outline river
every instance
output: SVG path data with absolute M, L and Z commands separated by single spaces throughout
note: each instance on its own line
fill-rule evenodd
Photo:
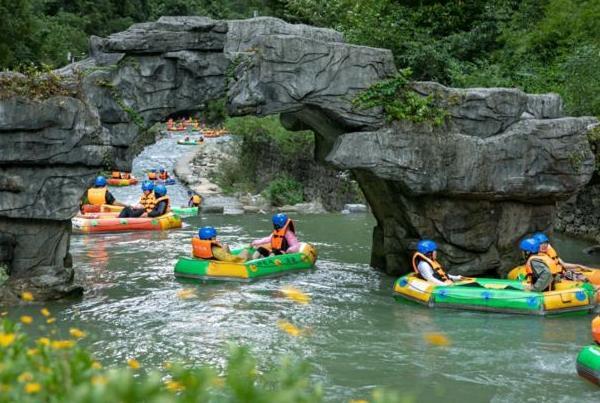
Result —
M 514 402 L 519 401 L 594 401 L 598 396 L 597 388 L 579 378 L 575 370 L 575 359 L 580 348 L 591 342 L 590 327 L 591 316 L 548 318 L 429 309 L 418 305 L 394 301 L 391 291 L 394 279 L 368 267 L 373 217 L 369 215 L 294 215 L 300 239 L 314 243 L 320 252 L 315 271 L 250 283 L 199 284 L 177 281 L 172 274 L 177 257 L 190 254 L 190 239 L 201 225 L 214 225 L 225 242 L 240 245 L 270 232 L 270 217 L 265 215 L 210 215 L 186 218 L 183 229 L 159 233 L 141 233 L 74 235 L 70 244 L 78 280 L 87 288 L 82 300 L 44 304 L 57 317 L 56 328 L 64 334 L 73 326 L 85 330 L 90 336 L 83 341 L 106 366 L 125 365 L 127 358 L 136 357 L 147 369 L 171 360 L 222 366 L 228 341 L 250 346 L 263 364 L 287 353 L 307 360 L 314 366 L 314 379 L 323 385 L 328 401 L 368 398 L 372 389 L 381 385 L 395 390 L 413 402 L 468 401 Z M 134 174 L 140 175 L 143 170 L 159 164 L 171 170 L 174 160 L 190 148 L 174 145 L 174 138 L 167 138 L 146 149 L 135 161 Z M 600 259 L 584 255 L 580 250 L 589 244 L 581 241 L 558 238 L 557 245 L 565 260 L 600 265 Z M 302 305 L 281 297 L 278 290 L 287 285 L 292 285 L 311 295 L 311 304 Z M 12 309 L 9 316 L 16 318 L 25 313 L 34 316 L 36 323 L 42 323 L 39 305 Z M 293 337 L 277 328 L 278 320 L 286 320 L 306 331 L 302 337 Z M 138 186 L 115 190 L 118 199 L 133 202 L 141 193 Z M 448 338 L 449 346 L 427 345 L 424 334 L 437 331 Z M 183 187 L 175 185 L 167 188 L 178 205 L 188 198 Z M 179 293 L 184 289 L 192 289 L 195 297 L 183 300 Z M 32 331 L 44 333 L 46 328 L 31 327 Z

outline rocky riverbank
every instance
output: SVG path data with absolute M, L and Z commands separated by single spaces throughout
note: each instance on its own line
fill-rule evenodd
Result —
M 595 241 L 600 244 L 600 183 L 590 183 L 580 193 L 561 205 L 558 210 L 557 219 L 555 225 L 555 230 L 567 234 Z

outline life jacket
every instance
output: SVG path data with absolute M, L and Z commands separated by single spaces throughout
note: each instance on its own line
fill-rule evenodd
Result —
M 559 272 L 563 272 L 564 271 L 564 267 L 560 264 L 560 260 L 558 256 L 557 252 L 549 243 L 548 245 L 545 254 L 551 258 L 553 260 L 559 271 Z
M 118 171 L 112 171 L 111 176 L 114 179 L 120 179 L 121 177 L 121 173 Z
M 164 214 L 165 214 L 171 211 L 170 206 L 170 201 L 169 197 L 165 195 L 159 198 L 155 199 L 155 206 L 159 204 L 160 202 L 165 201 L 167 202 L 167 206 L 166 210 Z
M 148 175 L 148 179 L 152 180 L 156 180 L 157 178 L 157 173 L 155 172 L 149 172 Z
M 600 316 L 595 316 L 597 317 L 592 320 L 592 334 L 593 338 L 596 343 L 596 344 L 600 344 Z
M 201 204 L 202 200 L 202 198 L 198 195 L 194 195 L 190 198 L 190 202 L 195 206 L 199 206 Z
M 165 172 L 159 173 L 159 178 L 163 180 L 165 180 L 169 178 L 168 172 L 166 170 Z
M 549 269 L 553 277 L 561 273 L 561 269 L 560 268 L 551 257 L 545 254 L 532 254 L 528 259 L 526 263 L 526 268 L 527 280 L 530 284 L 534 284 L 537 280 L 536 274 L 532 267 L 531 260 L 537 260 L 543 262 Z M 549 287 L 550 291 L 553 287 L 553 280 Z
M 144 208 L 145 212 L 149 212 L 153 210 L 156 205 L 156 198 L 153 192 L 151 192 L 147 194 L 143 193 L 141 197 L 139 202 Z
M 285 235 L 289 229 L 295 233 L 294 224 L 292 220 L 288 219 L 284 226 L 282 228 L 274 230 L 272 234 L 271 241 L 271 249 L 274 251 L 286 251 L 289 247 L 287 240 L 285 239 Z
M 431 266 L 433 270 L 433 274 L 435 278 L 441 281 L 448 281 L 449 279 L 446 273 L 440 264 L 440 263 L 435 260 L 431 259 L 425 255 L 419 252 L 415 252 L 412 259 L 412 265 L 413 269 L 418 275 L 422 277 L 418 267 L 419 260 L 423 260 Z
M 212 247 L 215 246 L 222 247 L 220 243 L 215 240 L 202 240 L 197 237 L 192 237 L 192 252 L 194 257 L 205 259 L 215 259 L 212 251 Z
M 96 205 L 100 206 L 98 205 L 106 204 L 106 197 L 107 189 L 106 187 L 102 187 L 98 188 L 94 187 L 87 190 L 87 196 L 89 204 Z

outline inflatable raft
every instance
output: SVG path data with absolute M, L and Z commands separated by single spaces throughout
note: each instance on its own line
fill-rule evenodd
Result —
M 300 252 L 275 256 L 252 260 L 242 263 L 232 263 L 213 260 L 207 260 L 190 257 L 184 257 L 179 259 L 174 270 L 175 276 L 179 278 L 184 278 L 204 280 L 233 281 L 249 282 L 261 278 L 279 276 L 290 272 L 301 271 L 312 269 L 317 259 L 317 250 L 310 244 L 302 242 Z M 231 251 L 234 254 L 239 254 L 244 248 Z M 250 248 L 250 252 L 255 251 Z
M 192 145 L 190 146 L 196 145 L 200 145 L 204 144 L 204 141 L 196 140 L 192 141 L 192 140 L 187 141 L 183 140 L 179 140 L 178 139 L 177 144 L 182 145 Z
M 576 366 L 578 375 L 599 386 L 600 386 L 600 346 L 596 345 L 590 345 L 583 348 L 577 356 Z
M 173 207 L 172 206 L 171 211 L 182 216 L 194 216 L 199 214 L 199 208 L 197 207 Z
M 148 180 L 152 181 L 154 184 L 173 185 L 177 182 L 176 181 L 174 178 L 170 178 L 166 180 L 158 179 L 152 179 L 148 178 Z
M 591 283 L 597 286 L 600 286 L 600 269 L 591 269 L 580 267 L 572 271 L 586 279 Z M 507 278 L 513 280 L 526 280 L 526 271 L 525 266 L 519 266 L 509 271 Z
M 152 218 L 148 217 L 130 218 L 126 218 L 95 216 L 86 216 L 84 217 L 78 216 L 72 219 L 72 227 L 74 233 L 90 233 L 113 232 L 146 231 L 156 231 L 180 228 L 182 224 L 180 216 L 173 213 L 169 213 L 162 216 Z
M 133 177 L 132 177 L 128 179 L 122 179 L 108 178 L 107 180 L 107 184 L 111 186 L 129 186 L 138 184 L 138 179 Z
M 507 313 L 542 315 L 579 311 L 590 312 L 596 305 L 595 288 L 589 284 L 566 281 L 556 284 L 557 290 L 540 293 L 536 292 L 526 291 L 521 281 L 481 278 L 466 279 L 447 286 L 440 286 L 432 284 L 418 277 L 413 273 L 397 279 L 394 285 L 394 292 L 397 296 L 426 305 L 431 308 L 435 307 Z

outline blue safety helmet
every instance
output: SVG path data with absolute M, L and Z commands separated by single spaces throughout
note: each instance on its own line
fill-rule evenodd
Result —
M 97 176 L 95 180 L 95 186 L 99 187 L 103 187 L 107 185 L 107 181 L 105 177 L 103 176 Z
M 189 190 L 187 192 L 188 196 L 189 196 L 193 195 L 193 191 Z
M 417 251 L 420 253 L 425 254 L 433 252 L 437 250 L 437 245 L 434 241 L 425 239 L 424 240 L 420 240 L 417 244 Z
M 542 232 L 538 232 L 534 234 L 533 233 L 532 238 L 536 240 L 540 245 L 544 243 L 549 243 L 549 238 Z
M 272 218 L 272 222 L 275 228 L 278 229 L 282 228 L 286 223 L 288 221 L 288 217 L 286 214 L 282 213 L 277 213 L 279 214 L 275 214 Z
M 521 241 L 519 245 L 520 249 L 523 251 L 530 253 L 537 253 L 539 252 L 540 244 L 535 238 L 531 237 L 530 238 L 526 238 Z
M 159 170 L 159 172 L 163 173 L 164 171 L 165 173 L 165 170 L 162 166 Z
M 157 170 L 156 168 L 152 168 L 151 171 L 152 172 L 154 173 L 158 171 Z
M 154 185 L 152 181 L 144 181 L 142 184 L 142 191 L 151 191 L 154 189 Z
M 203 227 L 199 229 L 198 233 L 201 240 L 209 240 L 216 237 L 217 236 L 217 232 L 215 228 L 210 226 L 206 227 Z
M 161 197 L 167 194 L 167 190 L 165 186 L 161 184 L 158 185 L 154 187 L 154 192 L 157 197 Z

